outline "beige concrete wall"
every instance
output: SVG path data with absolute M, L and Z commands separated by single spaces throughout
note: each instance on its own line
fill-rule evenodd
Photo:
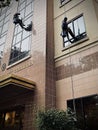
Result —
M 65 109 L 66 105 L 66 100 L 75 98 L 84 97 L 90 95 L 97 94 L 98 92 L 98 56 L 98 49 L 97 51 L 98 46 L 94 46 L 96 47 L 88 48 L 80 52 L 70 56 L 71 57 L 65 57 L 60 60 L 56 62 L 56 68 L 63 66 L 60 71 L 59 73 L 61 73 L 59 77 L 56 81 L 56 103 L 57 107 L 64 109 Z
M 97 59 L 98 53 L 98 21 L 96 15 L 95 6 L 94 8 L 93 0 L 89 0 L 89 2 L 86 0 L 73 0 L 61 7 L 60 8 L 59 0 L 54 0 L 54 37 L 55 51 L 55 55 L 56 75 L 56 104 L 58 108 L 66 109 L 66 100 L 75 98 L 82 97 L 98 93 L 98 79 L 97 81 L 98 73 L 98 57 Z M 63 41 L 61 35 L 60 37 L 61 29 L 61 24 L 64 17 L 67 16 L 68 18 L 68 20 L 70 20 L 79 15 L 81 14 L 83 13 L 85 24 L 87 35 L 87 39 L 79 44 L 76 45 L 70 48 L 63 50 Z
M 56 58 L 65 54 L 68 53 L 68 50 L 62 52 L 63 48 L 63 41 L 61 35 L 60 37 L 61 29 L 61 25 L 62 21 L 65 16 L 69 18 L 67 19 L 70 20 L 81 14 L 83 14 L 84 18 L 85 25 L 87 34 L 87 38 L 90 40 L 86 40 L 88 41 L 82 43 L 77 46 L 73 47 L 72 50 L 75 50 L 84 46 L 91 43 L 92 42 L 97 40 L 98 38 L 98 25 L 97 18 L 95 12 L 94 5 L 92 0 L 89 0 L 89 2 L 86 0 L 82 1 L 84 0 L 76 0 L 72 1 L 67 4 L 66 4 L 60 8 L 59 0 L 54 0 L 54 30 L 55 46 L 55 58 Z

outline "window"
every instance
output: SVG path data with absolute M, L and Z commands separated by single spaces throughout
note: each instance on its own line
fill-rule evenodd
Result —
M 72 31 L 75 35 L 75 36 L 78 40 L 78 41 L 86 37 L 86 31 L 85 26 L 84 19 L 83 15 L 80 15 L 80 16 L 74 19 L 68 23 L 68 26 Z M 74 43 L 74 39 L 72 38 L 70 34 L 69 35 L 70 42 L 67 38 L 68 37 L 64 37 L 63 41 L 64 43 L 64 45 L 62 46 L 66 47 L 73 43 Z M 70 43 L 71 40 L 72 43 Z
M 5 45 L 7 32 L 8 30 L 9 21 L 10 17 L 10 7 L 7 7 L 0 9 L 0 62 L 1 62 L 3 55 L 3 50 Z
M 74 105 L 75 105 L 77 120 L 78 118 L 78 127 L 81 129 L 91 130 L 95 129 L 97 130 L 98 128 L 98 122 L 97 124 L 98 120 L 98 115 L 97 117 L 98 113 L 98 95 L 91 95 L 93 96 L 84 97 L 76 99 L 74 99 L 75 102 L 72 101 L 74 100 L 68 100 L 67 102 L 67 106 L 71 108 L 73 111 Z
M 72 0 L 60 0 L 60 4 L 61 6 L 69 2 L 70 1 Z
M 16 109 L 8 110 L 4 110 L 0 112 L 0 130 L 7 130 L 11 129 L 12 130 L 13 129 L 14 130 L 18 129 L 16 130 L 22 129 L 24 120 L 24 107 L 19 107 L 21 106 L 14 108 Z
M 22 59 L 23 59 L 29 55 L 30 53 L 31 36 L 33 34 L 29 31 L 27 31 L 23 29 L 18 25 L 15 25 L 14 33 L 13 38 L 11 50 L 10 56 L 9 65 L 21 60 Z M 22 18 L 24 25 L 28 25 L 28 22 L 29 24 L 32 20 L 33 10 L 33 0 L 20 0 L 19 2 L 18 11 L 16 11 L 20 13 L 20 17 Z

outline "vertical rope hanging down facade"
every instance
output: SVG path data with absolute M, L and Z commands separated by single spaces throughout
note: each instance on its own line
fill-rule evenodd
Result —
M 73 109 L 76 114 L 76 111 L 75 100 L 74 89 L 73 76 L 73 70 L 71 69 L 73 69 L 71 65 L 72 63 L 72 58 L 70 52 L 71 54 L 70 50 L 70 46 L 69 48 L 69 60 L 71 68 L 70 67 L 71 75 L 71 84 L 72 92 L 73 104 Z M 64 7 L 64 14 L 65 12 L 64 17 L 66 17 L 66 12 L 65 14 L 66 10 L 65 6 L 66 6 L 65 4 Z M 64 37 L 63 39 L 63 45 L 64 43 Z

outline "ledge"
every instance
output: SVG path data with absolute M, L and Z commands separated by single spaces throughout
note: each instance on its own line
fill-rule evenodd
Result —
M 89 48 L 89 47 L 94 46 L 98 46 L 98 40 L 95 40 L 91 42 L 88 43 L 90 44 L 84 45 L 81 47 L 77 47 L 79 48 L 68 51 L 65 52 L 65 50 L 69 50 L 70 48 L 71 47 L 65 48 L 63 49 L 62 54 L 54 57 L 55 62 L 61 60 L 63 57 L 68 56 L 70 55 L 68 54 L 75 53 L 79 52 L 79 50 L 83 50 L 82 51 Z M 87 39 L 88 41 L 88 38 Z M 81 42 L 80 41 L 80 43 L 81 43 Z M 64 53 L 63 54 L 63 52 L 64 52 Z
M 78 45 L 90 39 L 87 37 L 86 37 L 82 39 L 69 45 L 69 46 L 63 48 L 62 51 L 64 51 L 68 49 Z
M 24 60 L 29 60 L 27 59 L 31 58 L 31 55 L 27 55 L 29 56 L 25 57 L 22 59 L 18 61 L 16 61 L 16 62 L 11 64 L 7 66 L 7 69 L 9 69 L 14 66 L 15 66 L 20 63 L 26 61 Z
M 34 84 L 36 83 L 30 80 L 13 74 L 10 75 L 2 76 L 0 78 L 0 101 L 8 98 L 12 98 L 18 96 L 20 96 L 22 94 L 34 91 L 35 86 L 37 86 Z

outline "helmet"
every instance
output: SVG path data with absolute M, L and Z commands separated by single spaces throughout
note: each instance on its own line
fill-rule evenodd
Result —
M 66 18 L 65 16 L 64 21 L 67 21 L 67 17 Z

